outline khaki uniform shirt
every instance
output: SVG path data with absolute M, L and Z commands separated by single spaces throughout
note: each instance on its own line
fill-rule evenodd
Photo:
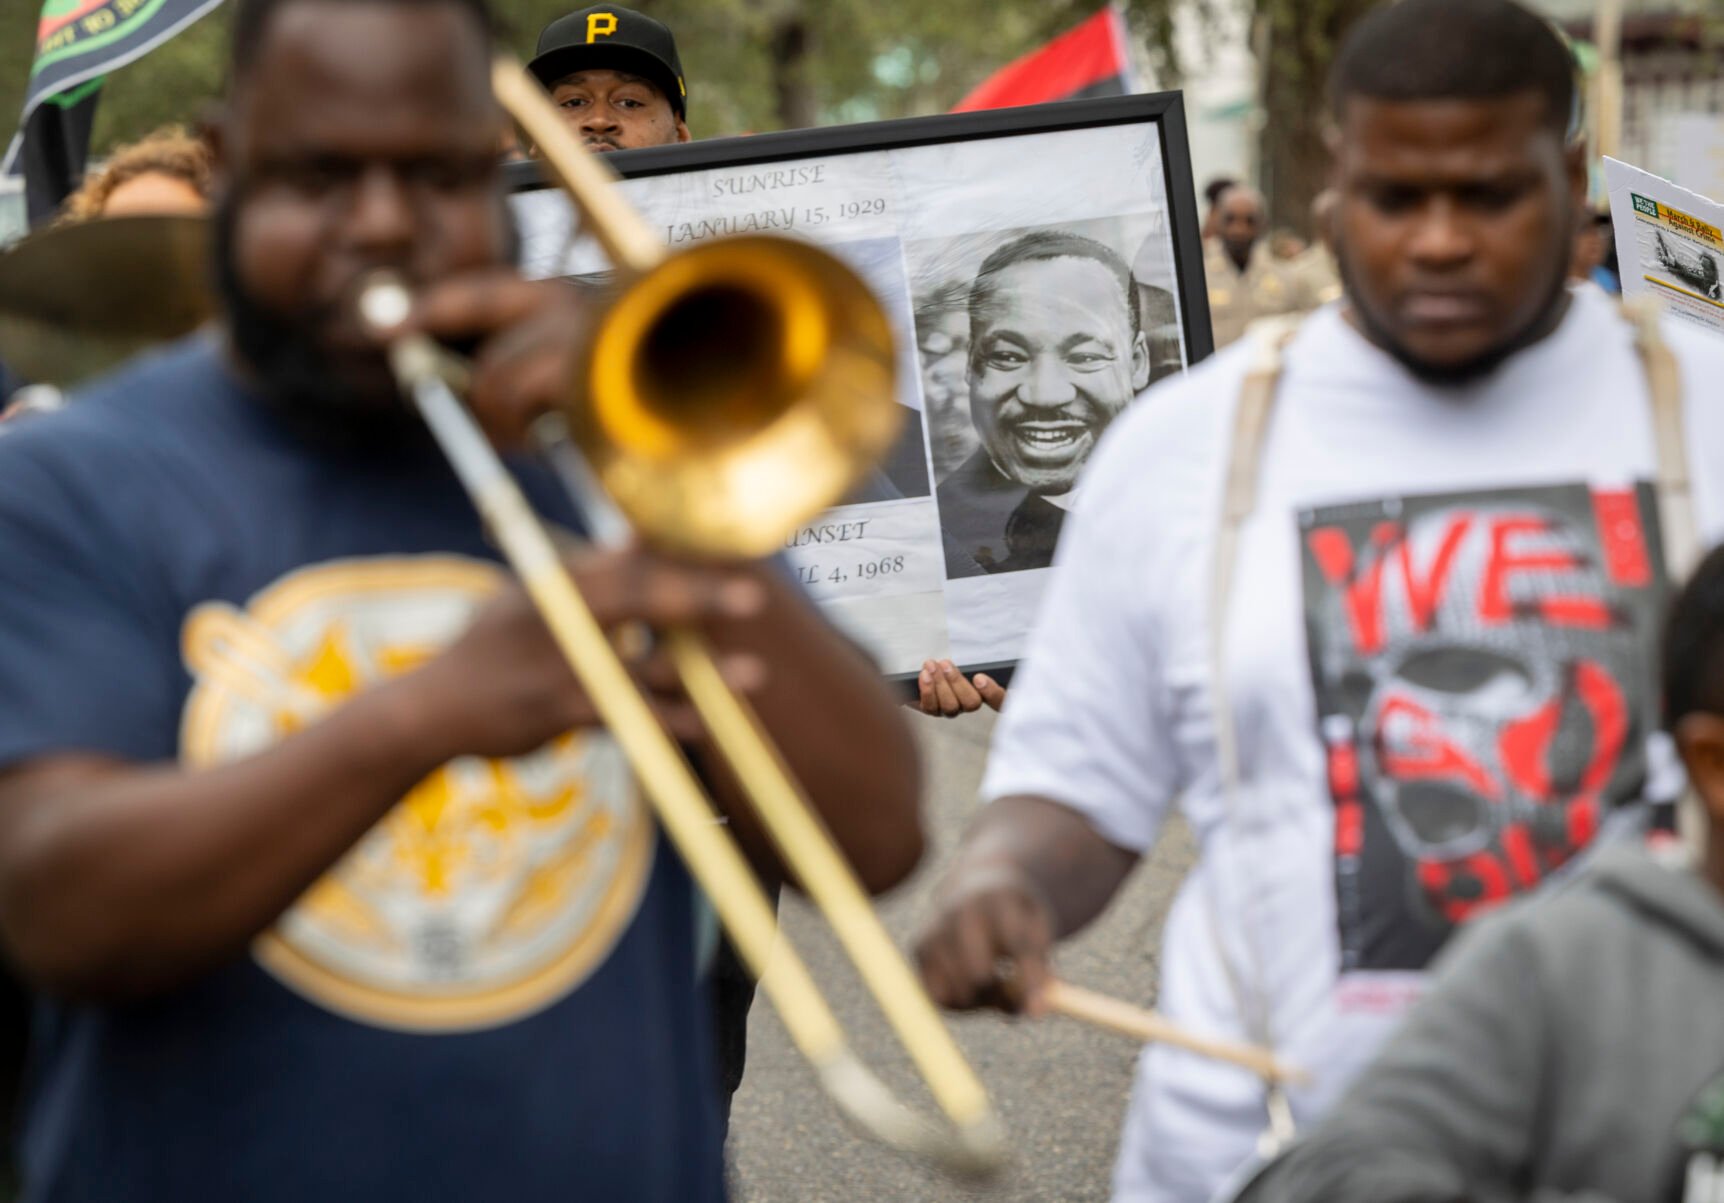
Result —
M 1218 238 L 1205 242 L 1205 268 L 1215 345 L 1218 350 L 1239 339 L 1251 323 L 1262 318 L 1305 311 L 1316 307 L 1317 303 L 1301 275 L 1275 259 L 1261 240 L 1254 246 L 1245 272 L 1240 274 Z
M 1286 265 L 1303 283 L 1312 307 L 1326 304 L 1339 298 L 1343 293 L 1337 264 L 1331 251 L 1323 242 L 1317 241 Z

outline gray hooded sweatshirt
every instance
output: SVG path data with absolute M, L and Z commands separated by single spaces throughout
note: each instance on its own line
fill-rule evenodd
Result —
M 1724 1203 L 1724 897 L 1694 872 L 1654 858 L 1638 848 L 1615 848 L 1566 887 L 1477 922 L 1440 959 L 1432 984 L 1403 1029 L 1319 1126 L 1250 1182 L 1240 1203 Z

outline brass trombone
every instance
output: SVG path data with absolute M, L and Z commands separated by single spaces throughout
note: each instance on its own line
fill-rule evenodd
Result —
M 868 289 L 831 255 L 784 239 L 718 240 L 672 257 L 617 194 L 605 169 L 579 145 L 536 82 L 516 62 L 499 58 L 492 76 L 498 98 L 569 193 L 616 268 L 615 296 L 594 333 L 575 390 L 582 407 L 566 426 L 593 478 L 642 537 L 657 546 L 706 555 L 756 557 L 778 548 L 788 530 L 838 501 L 889 446 L 898 424 L 890 327 Z M 709 648 L 692 631 L 662 637 L 690 698 L 800 885 L 819 906 L 920 1071 L 950 1126 L 932 1124 L 908 1111 L 858 1059 L 803 963 L 778 937 L 775 912 L 681 752 L 660 724 L 570 579 L 547 532 L 449 384 L 448 356 L 421 336 L 395 339 L 391 363 L 619 745 L 668 834 L 827 1092 L 851 1119 L 882 1141 L 965 1174 L 986 1174 L 1005 1160 L 1004 1131 L 983 1088 L 748 706 L 722 681 Z M 411 302 L 399 282 L 377 281 L 363 292 L 360 310 L 380 331 L 397 327 Z

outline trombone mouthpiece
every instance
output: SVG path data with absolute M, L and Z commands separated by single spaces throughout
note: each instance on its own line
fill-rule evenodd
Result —
M 412 310 L 412 294 L 404 281 L 392 272 L 380 271 L 370 275 L 361 283 L 355 303 L 360 319 L 371 333 L 387 343 L 390 363 L 399 381 L 406 387 L 417 387 L 420 383 L 437 380 L 465 387 L 466 370 L 422 334 L 400 331 Z
M 392 272 L 378 272 L 367 278 L 359 291 L 357 305 L 360 318 L 372 332 L 380 336 L 391 336 L 406 320 L 412 310 L 412 297 L 404 281 Z

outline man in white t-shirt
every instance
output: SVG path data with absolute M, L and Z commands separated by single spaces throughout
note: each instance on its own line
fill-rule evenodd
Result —
M 1603 832 L 1637 823 L 1648 795 L 1669 793 L 1656 731 L 1653 652 L 1664 587 L 1651 388 L 1630 324 L 1602 295 L 1564 286 L 1587 175 L 1582 150 L 1569 139 L 1575 89 L 1569 54 L 1542 20 L 1504 0 L 1404 0 L 1365 19 L 1341 51 L 1332 85 L 1343 301 L 1310 317 L 1285 348 L 1219 632 L 1211 622 L 1215 553 L 1240 399 L 1257 354 L 1252 340 L 1157 388 L 1117 422 L 1092 461 L 1060 544 L 1053 581 L 996 736 L 981 812 L 942 884 L 918 953 L 927 986 L 947 1006 L 1040 1011 L 1051 946 L 1099 914 L 1179 801 L 1201 850 L 1167 922 L 1159 1005 L 1174 1020 L 1212 1035 L 1266 1043 L 1314 1077 L 1289 1100 L 1300 1122 L 1320 1113 L 1418 995 L 1427 961 L 1459 922 L 1560 872 Z M 1208 1200 L 1250 1159 L 1268 1123 L 1265 1088 L 1248 1073 L 1162 1045 L 1145 1051 L 1114 1177 L 1117 1200 Z M 1700 531 L 1709 543 L 1724 529 L 1724 408 L 1706 395 L 1724 376 L 1724 345 L 1668 325 Z M 1237 788 L 1226 787 L 1215 716 L 1219 691 L 1237 748 Z M 1213 687 L 1219 633 L 1225 690 Z

